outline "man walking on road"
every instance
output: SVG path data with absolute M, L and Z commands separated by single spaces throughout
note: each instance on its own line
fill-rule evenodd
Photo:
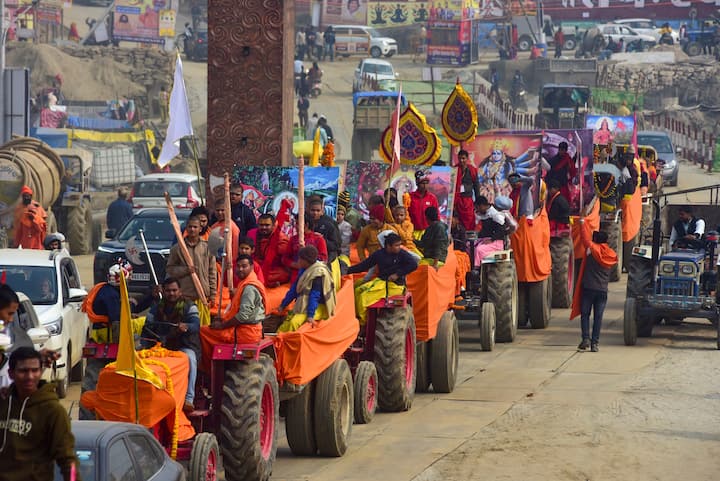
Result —
M 127 200 L 129 193 L 128 189 L 125 187 L 118 188 L 118 196 L 108 207 L 106 217 L 106 222 L 109 229 L 117 231 L 122 228 L 129 219 L 133 216 L 132 203 Z
M 582 340 L 578 348 L 579 352 L 590 348 L 592 352 L 598 352 L 598 346 L 602 320 L 607 301 L 608 285 L 610 270 L 618 261 L 617 255 L 607 243 L 607 232 L 598 231 L 591 233 L 582 216 L 580 217 L 582 245 L 588 250 L 582 262 L 580 270 L 579 283 L 576 287 L 576 296 L 580 294 L 581 310 L 581 322 Z M 590 333 L 589 320 L 592 309 L 593 316 L 592 336 Z

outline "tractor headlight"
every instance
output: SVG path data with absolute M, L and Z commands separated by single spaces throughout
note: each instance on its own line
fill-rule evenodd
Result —
M 667 274 L 672 274 L 674 271 L 674 264 L 672 263 L 664 263 L 661 265 L 661 269 L 662 273 Z
M 683 275 L 690 276 L 694 276 L 695 274 L 695 266 L 692 264 L 687 264 L 683 263 L 680 267 L 680 273 Z

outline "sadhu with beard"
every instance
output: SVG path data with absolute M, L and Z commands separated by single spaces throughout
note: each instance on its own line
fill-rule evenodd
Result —
M 282 258 L 287 252 L 289 239 L 281 230 L 277 225 L 275 217 L 271 214 L 267 213 L 261 215 L 258 220 L 258 227 L 249 231 L 247 236 L 254 241 L 255 249 L 254 259 L 260 264 L 262 268 L 266 286 L 273 287 L 289 282 L 290 278 L 290 270 L 282 263 Z
M 43 242 L 47 233 L 47 213 L 39 203 L 33 200 L 33 191 L 26 185 L 21 188 L 22 202 L 16 209 L 14 220 L 14 239 L 15 247 L 21 247 L 25 249 L 43 249 Z

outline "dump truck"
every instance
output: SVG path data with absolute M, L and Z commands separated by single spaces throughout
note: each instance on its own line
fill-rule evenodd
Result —
M 538 114 L 536 126 L 541 129 L 580 129 L 585 128 L 585 118 L 591 106 L 591 92 L 589 87 L 581 85 L 567 84 L 547 84 L 542 87 L 539 96 Z
M 391 123 L 396 108 L 398 92 L 381 91 L 379 92 L 360 92 L 353 94 L 354 113 L 353 118 L 353 131 L 351 148 L 353 160 L 371 161 L 373 149 L 379 149 L 382 133 Z M 403 107 L 407 105 L 406 99 L 402 95 L 401 102 Z
M 82 148 L 54 149 L 38 139 L 26 137 L 17 137 L 0 147 L 0 224 L 10 240 L 15 210 L 21 202 L 20 190 L 25 184 L 33 190 L 33 198 L 48 212 L 47 233 L 58 231 L 64 233 L 69 244 L 71 255 L 91 254 L 99 243 L 101 236 L 100 225 L 93 226 L 90 192 L 89 186 L 93 154 Z

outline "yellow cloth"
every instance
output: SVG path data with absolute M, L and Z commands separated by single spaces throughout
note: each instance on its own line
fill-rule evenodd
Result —
M 296 330 L 307 321 L 307 315 L 304 311 L 303 313 L 297 314 L 292 313 L 288 315 L 283 323 L 278 328 L 277 332 L 292 332 Z M 314 320 L 327 320 L 329 317 L 325 304 L 319 304 L 314 316 Z
M 133 377 L 138 380 L 149 382 L 159 389 L 164 389 L 164 384 L 157 373 L 146 366 L 135 350 L 133 330 L 130 305 L 128 292 L 124 273 L 121 270 L 120 291 L 120 327 L 119 342 L 116 365 L 116 373 L 124 376 Z
M 435 264 L 435 259 L 427 258 L 423 258 L 419 261 L 419 265 L 423 265 L 434 266 Z M 437 264 L 438 268 L 444 265 L 444 262 L 440 261 Z
M 378 278 L 376 278 L 368 282 L 362 284 L 355 287 L 355 301 L 356 313 L 362 326 L 366 321 L 368 307 L 387 296 L 393 296 L 402 295 L 404 291 L 404 286 L 399 285 L 391 281 L 384 281 Z
M 90 329 L 90 339 L 95 342 L 99 344 L 105 344 L 109 342 L 107 337 L 108 329 L 103 328 L 99 329 Z M 141 335 L 146 319 L 145 315 L 140 317 L 134 318 L 131 320 L 133 333 L 135 335 Z
M 330 270 L 331 270 L 334 287 L 336 294 L 340 290 L 341 284 L 341 274 L 339 258 L 338 256 L 330 265 Z
M 420 240 L 422 237 L 425 231 L 426 230 L 414 230 L 413 235 L 414 240 Z
M 211 318 L 210 311 L 209 307 L 198 300 L 196 303 L 199 312 L 200 326 L 209 326 L 211 322 Z

